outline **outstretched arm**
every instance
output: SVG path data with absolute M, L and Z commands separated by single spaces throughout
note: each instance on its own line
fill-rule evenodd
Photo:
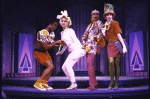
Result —
M 50 43 L 50 44 L 46 42 L 41 42 L 42 45 L 44 49 L 47 49 L 45 50 L 52 48 L 57 44 L 61 44 L 63 42 L 60 40 L 57 41 L 53 43 Z
M 59 45 L 55 45 L 51 48 L 54 49 L 55 49 L 59 47 Z
M 61 44 L 63 42 L 60 40 L 53 42 L 55 43 L 50 43 L 46 41 L 41 41 L 40 38 L 40 32 L 38 32 L 37 37 L 37 39 L 42 45 L 45 50 L 52 48 L 55 48 L 60 47 L 55 44 Z
M 121 43 L 123 47 L 123 53 L 125 54 L 126 51 L 127 53 L 127 49 L 124 42 L 122 37 L 120 33 L 117 33 L 117 35 L 119 39 L 119 40 Z

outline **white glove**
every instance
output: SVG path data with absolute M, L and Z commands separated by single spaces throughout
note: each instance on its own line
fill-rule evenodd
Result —
M 125 47 L 123 47 L 123 53 L 124 55 L 127 51 L 127 48 Z

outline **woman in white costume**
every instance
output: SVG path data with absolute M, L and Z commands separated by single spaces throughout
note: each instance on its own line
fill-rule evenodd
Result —
M 75 79 L 75 75 L 73 69 L 74 64 L 83 56 L 87 53 L 84 51 L 86 50 L 82 49 L 82 45 L 76 35 L 74 30 L 71 28 L 69 28 L 70 24 L 71 26 L 72 24 L 70 17 L 69 18 L 66 10 L 63 11 L 65 12 L 61 11 L 62 15 L 57 15 L 57 19 L 60 19 L 60 22 L 59 20 L 61 27 L 62 25 L 63 31 L 61 33 L 61 39 L 65 44 L 65 46 L 67 46 L 69 52 L 70 52 L 62 67 L 62 69 L 67 77 L 68 77 L 71 83 L 70 87 L 66 88 L 66 89 L 70 90 L 72 89 L 76 89 L 77 87 L 76 81 Z

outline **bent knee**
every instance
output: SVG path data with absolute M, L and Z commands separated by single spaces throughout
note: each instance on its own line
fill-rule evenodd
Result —
M 66 67 L 64 64 L 62 67 L 62 69 L 63 71 Z
M 54 69 L 54 65 L 49 66 L 53 69 Z
M 49 67 L 54 68 L 54 67 L 53 63 L 48 60 L 47 62 L 46 60 L 46 63 L 44 65 L 49 68 Z
M 50 68 L 48 69 L 52 70 L 54 69 L 54 65 L 50 64 L 52 65 L 48 65 L 47 68 Z

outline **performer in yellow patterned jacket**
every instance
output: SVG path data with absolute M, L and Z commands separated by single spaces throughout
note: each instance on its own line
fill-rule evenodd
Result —
M 37 33 L 37 39 L 36 46 L 34 50 L 34 55 L 37 60 L 43 65 L 47 67 L 44 71 L 41 77 L 38 79 L 34 85 L 34 87 L 42 91 L 45 91 L 47 89 L 53 89 L 52 87 L 48 86 L 48 80 L 50 77 L 52 73 L 54 66 L 52 62 L 51 56 L 49 54 L 47 50 L 51 48 L 56 46 L 56 44 L 61 44 L 62 42 L 61 40 L 55 41 L 54 42 L 55 34 L 56 33 L 52 32 L 56 30 L 58 26 L 58 22 L 56 21 L 52 21 L 48 26 L 47 28 L 42 30 Z

